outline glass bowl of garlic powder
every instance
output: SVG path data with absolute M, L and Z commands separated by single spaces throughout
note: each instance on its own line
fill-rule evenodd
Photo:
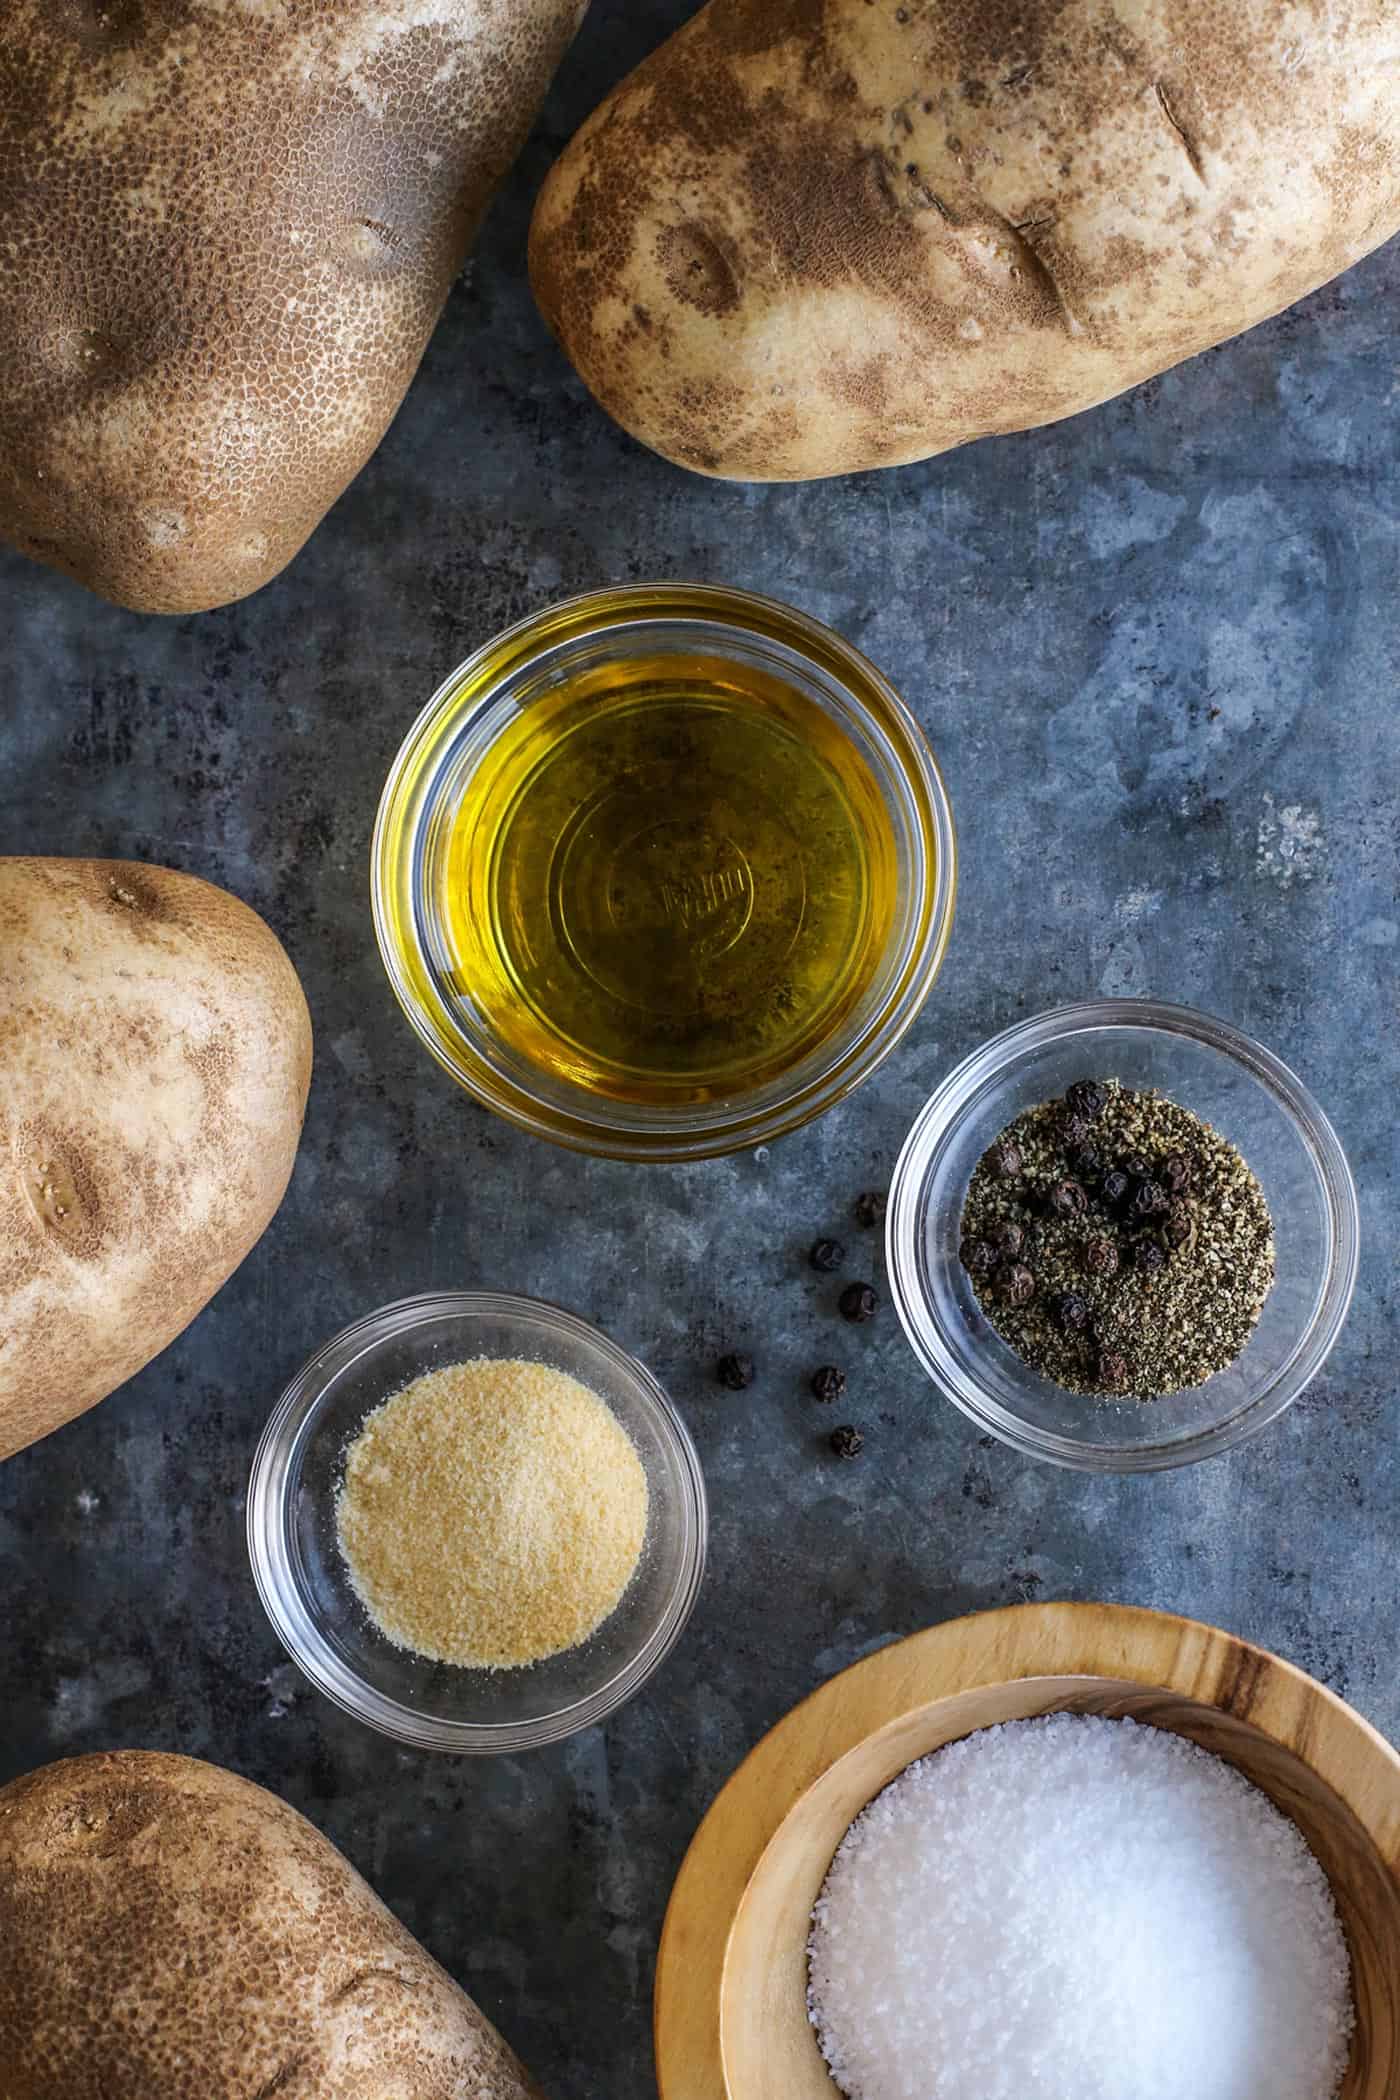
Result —
M 248 1501 L 248 1545 L 258 1591 L 283 1645 L 319 1690 L 358 1719 L 405 1744 L 463 1754 L 514 1751 L 558 1740 L 601 1720 L 636 1692 L 667 1656 L 682 1632 L 703 1578 L 707 1521 L 704 1481 L 690 1435 L 661 1387 L 644 1366 L 588 1322 L 540 1300 L 464 1291 L 398 1301 L 358 1321 L 323 1346 L 294 1379 L 268 1421 L 253 1464 Z

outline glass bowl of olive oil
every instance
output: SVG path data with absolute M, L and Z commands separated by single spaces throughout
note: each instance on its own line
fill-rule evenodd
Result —
M 442 683 L 403 742 L 383 792 L 371 855 L 376 933 L 396 996 L 431 1053 L 479 1100 L 533 1133 L 604 1156 L 679 1160 L 724 1153 L 770 1140 L 826 1110 L 874 1070 L 918 1014 L 947 949 L 956 886 L 953 818 L 938 768 L 912 715 L 876 668 L 828 627 L 780 603 L 722 587 L 648 584 L 601 590 L 549 608 L 493 639 Z

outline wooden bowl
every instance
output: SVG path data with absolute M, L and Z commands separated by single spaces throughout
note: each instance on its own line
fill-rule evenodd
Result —
M 1130 1608 L 1056 1603 L 1027 1605 L 953 1621 L 887 1647 L 830 1680 L 775 1727 L 748 1757 L 708 1811 L 676 1879 L 662 1934 L 654 2004 L 657 2069 L 662 2100 L 835 2100 L 836 2092 L 805 2015 L 808 1917 L 838 1843 L 859 1811 L 909 1762 L 980 1727 L 1057 1710 L 1129 1717 L 1180 1733 L 1238 1767 L 1296 1821 L 1329 1876 L 1350 1945 L 1358 2028 L 1341 2100 L 1400 2100 L 1400 1754 L 1343 1702 L 1289 1663 L 1222 1632 L 1185 1619 Z

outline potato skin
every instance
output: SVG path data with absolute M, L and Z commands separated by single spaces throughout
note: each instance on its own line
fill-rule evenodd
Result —
M 311 1069 L 311 1025 L 299 981 L 280 943 L 258 915 L 229 894 L 194 877 L 139 863 L 0 857 L 0 1453 L 6 1457 L 97 1402 L 137 1371 L 187 1325 L 253 1246 L 280 1204 L 297 1152 Z
M 279 1798 L 223 1769 L 181 1756 L 126 1750 L 62 1760 L 0 1788 L 0 2052 L 5 2100 L 531 2100 L 538 2091 L 486 2018 L 392 1916 L 327 1839 Z
M 489 198 L 517 151 L 581 14 L 583 0 L 0 0 L 0 339 L 6 351 L 0 398 L 0 535 L 120 604 L 147 611 L 190 612 L 243 597 L 281 570 L 374 450 L 402 400 Z
M 1400 227 L 1400 28 L 1390 0 L 715 0 L 636 70 L 579 131 L 543 186 L 531 232 L 531 276 L 542 311 L 592 392 L 625 429 L 671 460 L 706 474 L 752 480 L 801 479 L 914 461 L 983 435 L 1032 427 L 1087 408 L 1267 317 L 1347 267 Z

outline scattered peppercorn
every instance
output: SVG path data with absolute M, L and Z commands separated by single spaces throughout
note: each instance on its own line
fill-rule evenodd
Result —
M 860 1430 L 853 1425 L 838 1426 L 830 1433 L 829 1444 L 834 1454 L 839 1458 L 847 1460 L 857 1458 L 863 1449 L 864 1437 Z
M 1079 1183 L 1071 1179 L 1065 1179 L 1055 1183 L 1050 1189 L 1047 1200 L 1049 1210 L 1058 1217 L 1067 1218 L 1082 1212 L 1087 1208 L 1087 1193 Z
M 995 1281 L 1000 1296 L 1011 1306 L 1023 1306 L 1031 1300 L 1035 1293 L 1035 1278 L 1033 1273 L 1025 1264 L 1011 1263 L 1003 1267 L 998 1271 Z
M 812 1268 L 820 1273 L 832 1273 L 839 1269 L 845 1258 L 846 1251 L 843 1244 L 833 1238 L 824 1237 L 818 1239 L 812 1246 L 809 1253 L 809 1261 Z
M 858 1225 L 865 1229 L 871 1229 L 881 1221 L 886 1208 L 886 1197 L 880 1192 L 866 1191 L 857 1196 L 853 1209 L 853 1214 Z
M 1025 1235 L 1021 1227 L 1013 1221 L 1007 1220 L 1000 1223 L 995 1227 L 991 1236 L 992 1243 L 999 1254 L 1012 1258 L 1021 1252 Z
M 1159 1241 L 1151 1237 L 1144 1237 L 1135 1242 L 1133 1254 L 1135 1268 L 1147 1275 L 1156 1274 L 1165 1266 L 1166 1253 Z
M 1105 1278 L 1115 1275 L 1119 1267 L 1119 1253 L 1115 1242 L 1102 1234 L 1085 1241 L 1083 1252 L 1084 1267 L 1089 1274 Z
M 964 1242 L 960 1250 L 960 1259 L 964 1268 L 973 1276 L 988 1276 L 996 1266 L 998 1259 L 998 1248 L 988 1239 L 972 1239 Z
M 1074 1113 L 1088 1120 L 1098 1119 L 1107 1104 L 1107 1094 L 1103 1086 L 1091 1079 L 1076 1081 L 1067 1089 L 1065 1099 Z
M 827 1365 L 819 1368 L 813 1373 L 810 1383 L 811 1392 L 818 1402 L 832 1403 L 841 1397 L 845 1391 L 846 1381 L 844 1372 L 836 1366 Z
M 874 1317 L 878 1303 L 877 1295 L 871 1284 L 855 1282 L 847 1286 L 840 1295 L 839 1308 L 844 1318 L 854 1323 L 863 1323 Z
M 1065 1291 L 1055 1296 L 1051 1306 L 1052 1315 L 1062 1330 L 1067 1333 L 1081 1332 L 1089 1325 L 1090 1309 L 1087 1301 L 1079 1292 Z
M 1022 1153 L 1014 1143 L 1002 1142 L 994 1147 L 991 1156 L 991 1165 L 994 1172 L 1003 1180 L 1013 1180 L 1020 1177 L 1023 1167 Z
M 716 1374 L 720 1383 L 732 1391 L 743 1391 L 752 1383 L 755 1373 L 754 1361 L 749 1355 L 736 1352 L 727 1352 L 719 1357 L 716 1364 Z

